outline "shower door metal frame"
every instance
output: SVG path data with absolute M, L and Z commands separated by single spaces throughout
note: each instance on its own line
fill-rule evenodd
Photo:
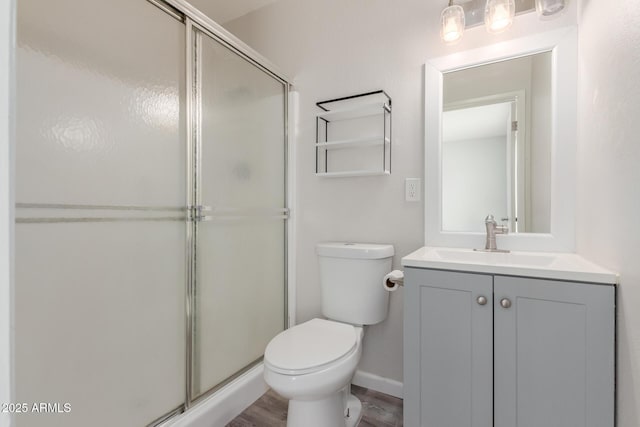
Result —
M 187 308 L 187 345 L 186 408 L 210 395 L 263 360 L 261 356 L 225 380 L 197 396 L 193 396 L 194 374 L 196 369 L 195 346 L 197 288 L 198 230 L 199 222 L 220 219 L 230 220 L 256 217 L 281 220 L 289 220 L 288 195 L 288 104 L 289 83 L 271 72 L 267 72 L 265 68 L 220 39 L 211 31 L 187 17 L 185 22 L 187 34 L 187 123 L 189 123 L 187 148 L 191 158 L 188 162 L 188 195 L 187 248 L 188 253 Z M 202 79 L 202 46 L 204 37 L 210 38 L 248 62 L 247 66 L 255 66 L 282 85 L 283 91 L 283 129 L 284 199 L 285 207 L 281 209 L 254 211 L 230 210 L 222 211 L 203 205 L 202 196 L 202 99 L 201 89 Z M 284 281 L 283 285 L 284 297 L 283 329 L 288 327 L 288 279 L 287 275 L 288 253 L 288 227 L 285 223 L 284 232 Z
M 173 15 L 177 13 L 182 15 L 183 19 L 191 21 L 192 25 L 196 26 L 207 33 L 213 38 L 227 47 L 254 65 L 281 82 L 290 88 L 292 84 L 291 79 L 286 76 L 277 66 L 224 28 L 215 22 L 185 0 L 146 0 L 166 11 L 167 7 L 175 13 L 168 12 Z
M 197 252 L 198 226 L 199 222 L 220 218 L 227 219 L 266 214 L 272 219 L 288 220 L 290 202 L 289 188 L 289 124 L 288 99 L 291 86 L 289 80 L 266 60 L 191 6 L 181 1 L 171 1 L 167 2 L 185 14 L 186 48 L 186 99 L 187 149 L 188 153 L 187 168 L 188 174 L 187 187 L 187 286 L 186 311 L 187 321 L 185 409 L 213 394 L 222 387 L 261 361 L 261 357 L 224 381 L 199 395 L 194 397 L 193 389 L 195 366 L 196 292 Z M 201 108 L 202 100 L 200 92 L 201 78 L 201 67 L 200 60 L 203 35 L 209 37 L 223 46 L 283 85 L 283 114 L 284 198 L 285 208 L 267 212 L 221 212 L 202 205 L 201 194 L 201 152 L 202 148 L 201 131 Z M 283 329 L 289 326 L 289 302 L 288 298 L 289 280 L 289 256 L 288 245 L 291 234 L 291 223 L 287 221 L 284 228 L 284 279 L 283 288 L 284 298 Z
M 292 81 L 271 62 L 184 0 L 146 0 L 186 25 L 186 47 L 186 99 L 185 106 L 187 166 L 186 227 L 186 299 L 185 303 L 186 329 L 185 401 L 183 407 L 166 414 L 150 424 L 150 426 L 158 425 L 190 408 L 260 362 L 261 358 L 223 382 L 194 398 L 192 389 L 194 368 L 195 292 L 197 225 L 199 221 L 211 219 L 216 214 L 229 219 L 229 212 L 214 211 L 210 208 L 200 204 L 199 195 L 199 164 L 200 100 L 197 94 L 199 79 L 196 63 L 199 48 L 195 30 L 208 36 L 283 85 L 284 175 L 284 208 L 269 213 L 276 219 L 286 220 L 284 231 L 284 323 L 283 327 L 287 328 L 295 322 L 294 302 L 290 298 L 295 292 L 294 280 L 295 254 L 290 250 L 295 244 L 295 218 L 292 214 L 290 207 L 295 205 L 293 186 L 293 148 L 290 131 L 292 112 L 289 104 L 292 88 Z M 257 214 L 261 212 L 243 212 L 248 215 Z

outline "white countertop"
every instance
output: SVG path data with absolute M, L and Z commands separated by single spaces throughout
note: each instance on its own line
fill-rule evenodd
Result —
M 520 252 L 514 251 L 507 253 L 495 253 L 476 251 L 461 248 L 423 247 L 402 258 L 402 266 L 410 267 L 462 271 L 542 278 L 549 279 L 599 283 L 606 284 L 618 284 L 618 275 L 595 264 L 573 253 Z

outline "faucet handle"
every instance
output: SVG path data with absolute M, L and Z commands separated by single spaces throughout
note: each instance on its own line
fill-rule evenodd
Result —
M 506 225 L 496 225 L 495 229 L 495 233 L 498 234 L 509 234 L 509 227 Z
M 485 217 L 485 223 L 487 223 L 491 222 L 496 223 L 495 218 L 493 214 L 490 214 Z
M 509 234 L 509 228 L 510 228 L 508 223 L 509 219 L 508 217 L 504 217 L 506 218 L 501 218 L 502 225 L 495 227 L 498 229 L 500 229 L 500 233 L 503 234 Z M 504 223 L 507 222 L 507 224 Z

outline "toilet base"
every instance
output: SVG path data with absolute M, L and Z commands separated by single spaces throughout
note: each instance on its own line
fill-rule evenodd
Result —
M 347 399 L 347 409 L 345 409 L 344 395 L 342 390 L 320 400 L 290 400 L 288 408 L 287 427 L 355 427 L 360 422 L 362 415 L 362 405 L 358 398 L 350 394 Z M 349 416 L 344 416 L 346 412 Z
M 347 412 L 348 416 L 344 418 L 346 427 L 356 427 L 361 420 L 362 416 L 362 404 L 360 400 L 355 396 L 353 394 L 349 394 L 347 401 Z

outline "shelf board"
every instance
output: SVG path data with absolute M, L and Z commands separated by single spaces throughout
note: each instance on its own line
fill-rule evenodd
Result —
M 366 104 L 344 109 L 338 109 L 326 112 L 318 113 L 317 117 L 321 118 L 329 122 L 372 116 L 382 114 L 386 111 L 390 111 L 390 107 L 385 103 L 377 102 L 375 103 Z
M 339 149 L 356 147 L 371 146 L 379 146 L 390 143 L 389 138 L 382 138 L 380 135 L 375 137 L 370 137 L 349 139 L 317 143 L 315 144 L 317 148 L 332 149 Z
M 333 178 L 336 177 L 348 177 L 371 176 L 375 176 L 390 175 L 390 171 L 380 171 L 362 170 L 357 171 L 332 172 L 320 172 L 316 173 L 316 176 L 321 177 Z

